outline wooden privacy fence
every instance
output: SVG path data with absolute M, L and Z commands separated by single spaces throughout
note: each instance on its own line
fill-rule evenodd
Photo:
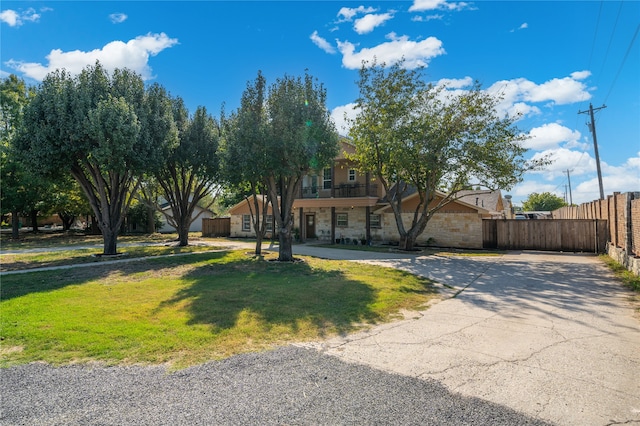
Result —
M 605 251 L 608 238 L 608 226 L 606 220 L 588 219 L 558 220 L 552 219 L 545 219 L 541 220 L 483 220 L 483 247 L 507 250 L 538 250 L 601 253 Z
M 597 200 L 577 206 L 567 206 L 552 212 L 553 219 L 603 219 L 608 220 L 609 240 L 612 245 L 624 250 L 630 256 L 640 257 L 640 192 L 616 193 L 602 200 Z
M 230 234 L 230 225 L 231 221 L 230 218 L 202 218 L 202 237 L 228 237 Z

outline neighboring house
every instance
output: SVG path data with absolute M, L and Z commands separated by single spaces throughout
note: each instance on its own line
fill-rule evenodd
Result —
M 210 210 L 206 209 L 196 206 L 193 213 L 192 217 L 197 217 L 197 219 L 190 224 L 189 232 L 202 232 L 202 218 L 212 218 L 215 214 Z M 163 233 L 171 233 L 176 232 L 176 229 L 167 223 L 167 218 L 165 217 L 165 213 L 172 217 L 171 209 L 170 205 L 167 203 L 161 205 L 162 212 L 160 219 L 163 225 L 159 228 L 158 232 Z M 201 214 L 198 216 L 196 215 Z
M 342 139 L 340 153 L 331 167 L 304 176 L 298 197 L 294 202 L 294 233 L 303 241 L 310 239 L 332 242 L 358 243 L 367 242 L 387 243 L 400 241 L 393 212 L 385 197 L 384 189 L 374 176 L 359 173 L 345 155 L 354 151 L 354 146 Z M 499 191 L 466 191 L 463 199 L 450 202 L 431 218 L 425 231 L 417 240 L 417 244 L 464 248 L 482 248 L 482 219 L 504 217 L 505 204 Z M 254 235 L 249 208 L 245 199 L 228 210 L 231 218 L 231 237 L 250 237 Z M 403 202 L 403 219 L 406 225 L 410 223 L 417 200 L 417 193 L 406 196 Z M 268 209 L 268 239 L 273 228 L 271 207 Z M 434 204 L 446 195 L 439 192 Z
M 512 218 L 510 196 L 506 196 L 503 198 L 500 190 L 466 190 L 458 192 L 458 196 L 460 201 L 487 209 L 489 212 L 485 219 L 508 219 Z

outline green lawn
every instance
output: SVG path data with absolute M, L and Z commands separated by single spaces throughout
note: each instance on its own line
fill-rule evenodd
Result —
M 149 258 L 140 261 L 48 272 L 36 272 L 3 276 L 1 289 L 0 358 L 3 367 L 35 361 L 44 361 L 57 365 L 74 362 L 100 361 L 109 364 L 165 364 L 173 368 L 180 368 L 244 352 L 262 350 L 290 342 L 316 340 L 342 333 L 349 333 L 367 325 L 392 319 L 403 309 L 418 309 L 437 294 L 429 281 L 397 270 L 354 263 L 306 258 L 296 263 L 282 263 L 249 256 L 245 251 L 201 253 L 178 257 Z

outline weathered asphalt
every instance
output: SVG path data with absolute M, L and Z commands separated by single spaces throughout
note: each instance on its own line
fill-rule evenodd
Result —
M 268 353 L 243 355 L 169 374 L 162 367 L 124 367 L 76 366 L 54 368 L 38 363 L 0 371 L 1 407 L 0 423 L 5 424 L 473 424 L 529 424 L 596 425 L 640 423 L 640 319 L 634 311 L 627 292 L 596 257 L 587 255 L 512 252 L 498 257 L 438 257 L 351 251 L 296 245 L 294 254 L 360 261 L 399 268 L 439 281 L 443 300 L 420 312 L 409 313 L 407 319 L 379 326 L 360 333 L 308 344 L 288 346 Z

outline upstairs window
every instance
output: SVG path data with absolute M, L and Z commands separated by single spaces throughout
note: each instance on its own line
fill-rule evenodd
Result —
M 331 177 L 332 173 L 330 168 L 323 170 L 323 189 L 331 189 L 332 185 L 332 181 Z
M 348 172 L 348 181 L 351 182 L 355 182 L 356 180 L 356 170 L 354 169 L 349 169 Z

